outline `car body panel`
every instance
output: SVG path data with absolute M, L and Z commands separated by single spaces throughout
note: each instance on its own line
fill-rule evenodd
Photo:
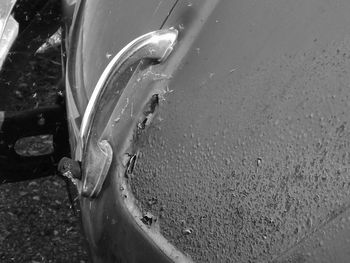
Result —
M 283 263 L 290 262 L 331 262 L 344 263 L 349 262 L 350 254 L 349 248 L 350 238 L 350 211 L 347 206 L 346 208 L 339 211 L 339 215 L 328 221 L 325 221 L 316 231 L 311 233 L 310 235 L 303 239 L 295 246 L 289 249 L 284 253 L 276 258 L 273 262 L 279 262 Z
M 67 55 L 68 59 L 66 69 L 66 85 L 70 100 L 68 104 L 69 115 L 72 131 L 77 138 L 81 119 L 88 102 L 88 98 L 97 82 L 99 77 L 113 56 L 117 54 L 129 41 L 138 36 L 153 30 L 159 29 L 176 1 L 161 1 L 151 0 L 139 2 L 140 1 L 116 1 L 112 0 L 96 1 L 89 1 L 84 0 L 77 1 L 72 24 L 69 30 Z M 73 137 L 70 144 L 75 148 L 76 141 Z M 135 10 L 136 5 L 138 9 Z
M 347 154 L 349 138 L 343 128 L 350 119 L 343 113 L 348 112 L 349 80 L 348 76 L 349 20 L 347 14 L 350 7 L 347 1 L 332 3 L 325 1 L 220 1 L 205 23 L 179 67 L 168 84 L 171 91 L 161 106 L 140 152 L 132 183 L 136 199 L 140 201 L 144 210 L 161 216 L 160 229 L 166 238 L 198 262 L 259 261 L 271 261 L 334 218 L 348 206 Z M 184 12 L 175 8 L 165 26 L 177 26 Z M 188 25 L 183 21 L 183 35 L 192 24 L 189 18 Z M 329 250 L 330 259 L 337 251 Z M 151 206 L 148 200 L 159 200 Z M 193 5 L 187 8 L 196 9 L 196 1 Z M 181 39 L 177 46 L 181 50 Z
M 120 122 L 113 127 L 112 122 L 128 100 L 122 96 L 115 102 L 116 108 L 97 132 L 105 135 L 112 145 L 115 156 L 122 158 L 124 149 L 134 148 L 138 159 L 131 177 L 126 182 L 132 184 L 125 199 L 123 176 L 127 168 L 120 159 L 115 158 L 101 193 L 96 199 L 81 198 L 83 223 L 94 261 L 99 262 L 129 261 L 134 262 L 164 262 L 186 259 L 169 244 L 160 245 L 160 233 L 184 254 L 199 262 L 243 262 L 247 261 L 306 262 L 333 259 L 338 254 L 337 260 L 345 263 L 348 256 L 346 246 L 332 246 L 331 242 L 340 243 L 346 235 L 331 229 L 337 226 L 347 229 L 350 223 L 341 219 L 348 213 L 348 159 L 349 135 L 347 130 L 349 86 L 348 70 L 350 7 L 349 1 L 279 1 L 275 0 L 253 1 L 180 1 L 174 6 L 170 4 L 161 9 L 161 1 L 146 2 L 142 12 L 134 13 L 129 10 L 136 5 L 130 1 L 118 6 L 109 1 L 87 1 L 81 12 L 77 11 L 71 35 L 67 77 L 68 96 L 74 99 L 69 106 L 76 105 L 75 114 L 69 114 L 71 126 L 77 136 L 80 120 L 92 90 L 108 61 L 108 56 L 115 54 L 125 45 L 139 35 L 156 29 L 174 27 L 179 30 L 179 40 L 173 53 L 163 65 L 151 67 L 153 76 L 164 74 L 165 78 L 160 81 L 145 79 L 143 84 L 149 90 L 145 99 L 151 94 L 162 94 L 155 118 L 136 141 L 132 139 L 133 127 L 123 132 L 123 125 L 130 125 L 135 122 L 130 106 Z M 146 229 L 140 223 L 140 216 L 149 213 L 160 218 L 160 229 Z M 128 91 L 138 78 L 130 75 L 130 79 L 120 86 L 120 90 Z M 134 21 L 135 25 L 125 28 L 126 21 Z M 317 246 L 321 244 L 329 244 L 326 251 Z M 150 15 L 156 10 L 163 13 L 158 16 Z M 138 19 L 130 19 L 129 12 Z M 328 230 L 334 235 L 329 240 Z M 145 73 L 141 70 L 134 75 Z
M 75 138 L 71 139 L 72 153 L 76 148 L 76 144 L 81 118 L 87 103 L 87 97 L 91 95 L 92 89 L 97 82 L 99 76 L 112 57 L 126 44 L 139 34 L 160 28 L 176 1 L 145 1 L 138 5 L 143 11 L 132 15 L 124 13 L 124 9 L 131 10 L 136 4 L 131 1 L 99 1 L 81 1 L 77 4 L 69 37 L 67 51 L 68 56 L 66 82 L 68 113 L 71 134 L 75 134 Z M 96 262 L 114 262 L 118 261 L 139 262 L 172 262 L 171 256 L 165 254 L 135 223 L 124 209 L 119 190 L 116 186 L 115 177 L 107 178 L 106 186 L 102 194 L 96 200 L 90 200 L 86 198 L 81 198 L 81 205 L 83 224 L 87 239 L 90 246 L 92 259 Z M 91 20 L 98 21 L 97 26 L 106 25 L 105 29 L 98 29 L 91 27 Z M 180 255 L 170 247 L 170 254 L 182 261 Z M 111 37 L 109 41 L 100 42 L 102 33 Z M 128 25 L 128 27 L 116 27 L 116 15 L 118 15 L 118 22 L 122 25 Z M 82 45 L 92 51 L 82 53 Z M 116 167 L 112 166 L 111 170 L 116 172 Z M 85 67 L 90 73 L 86 74 Z M 166 240 L 161 241 L 166 245 Z M 129 30 L 134 27 L 134 31 Z
M 79 97 L 74 97 L 78 104 L 78 108 L 81 115 L 84 111 L 89 97 L 101 74 L 113 56 L 134 38 L 153 30 L 159 29 L 176 1 L 163 1 L 151 0 L 139 2 L 140 1 L 121 1 L 105 0 L 103 1 L 79 1 L 77 4 L 74 26 L 71 37 L 74 41 L 75 46 L 71 46 L 70 54 L 69 55 L 71 60 L 68 64 L 69 83 L 71 83 L 73 91 L 81 87 L 85 87 L 79 93 Z

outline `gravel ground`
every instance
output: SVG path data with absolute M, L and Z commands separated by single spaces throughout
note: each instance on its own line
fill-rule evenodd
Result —
M 87 255 L 85 250 L 78 217 L 74 215 L 73 211 L 70 207 L 64 181 L 61 178 L 54 176 L 41 179 L 2 185 L 0 187 L 0 262 L 33 262 L 87 262 Z
M 71 210 L 64 180 L 56 175 L 49 177 L 16 183 L 0 185 L 0 262 L 76 262 L 80 263 L 87 262 L 87 254 L 78 216 Z M 61 79 L 60 47 L 53 47 L 45 54 L 40 54 L 31 59 L 23 73 L 14 86 L 11 98 L 8 98 L 8 105 L 1 105 L 3 110 L 20 110 L 36 108 L 54 102 L 56 94 L 59 90 L 56 84 Z

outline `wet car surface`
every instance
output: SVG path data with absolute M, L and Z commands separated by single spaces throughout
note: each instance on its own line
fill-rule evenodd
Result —
M 350 22 L 346 14 L 350 7 L 346 1 L 329 2 L 323 1 L 292 2 L 288 1 L 220 1 L 210 15 L 177 71 L 173 74 L 168 86 L 171 93 L 166 94 L 157 114 L 140 146 L 137 163 L 131 181 L 133 191 L 144 212 L 159 218 L 161 233 L 172 243 L 197 262 L 251 262 L 272 261 L 283 262 L 283 254 L 292 247 L 300 243 L 299 249 L 308 237 L 314 238 L 313 233 L 321 230 L 336 217 L 346 211 L 349 205 L 349 146 L 350 140 L 348 128 L 349 116 L 349 76 L 350 38 L 347 32 Z M 317 258 L 309 247 L 291 262 L 331 262 L 335 253 L 329 252 Z M 336 262 L 347 262 L 346 252 L 338 257 Z M 322 238 L 315 238 L 314 243 L 323 244 Z
M 62 31 L 65 42 L 63 49 L 67 111 L 71 157 L 61 171 L 74 185 L 81 208 L 82 221 L 93 262 L 348 262 L 349 206 L 349 113 L 350 2 L 344 0 L 332 1 L 321 0 L 295 1 L 279 0 L 218 1 L 124 1 L 103 0 L 97 1 L 63 1 L 66 26 Z

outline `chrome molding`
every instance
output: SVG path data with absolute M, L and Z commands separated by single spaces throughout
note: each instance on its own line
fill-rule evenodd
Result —
M 171 28 L 169 29 L 164 29 L 151 32 L 141 36 L 132 41 L 127 45 L 116 55 L 114 57 L 104 70 L 97 83 L 91 96 L 87 106 L 82 120 L 78 145 L 78 154 L 76 154 L 76 159 L 81 161 L 85 146 L 97 108 L 102 96 L 108 91 L 108 85 L 108 80 L 113 74 L 121 71 L 139 60 L 147 58 L 156 60 L 160 63 L 166 59 L 172 51 L 177 39 L 178 33 L 176 29 Z
M 137 38 L 124 47 L 111 61 L 107 66 L 100 77 L 87 105 L 82 121 L 75 156 L 76 161 L 83 161 L 83 170 L 82 181 L 77 182 L 77 187 L 80 194 L 87 197 L 92 198 L 96 197 L 101 190 L 112 162 L 113 154 L 112 148 L 108 141 L 102 140 L 98 135 L 90 139 L 90 135 L 94 122 L 98 116 L 97 111 L 101 112 L 102 101 L 106 101 L 114 91 L 114 85 L 110 85 L 112 80 L 135 63 L 143 59 L 149 59 L 154 60 L 160 63 L 166 59 L 172 51 L 178 35 L 178 31 L 173 28 L 169 29 L 154 31 Z

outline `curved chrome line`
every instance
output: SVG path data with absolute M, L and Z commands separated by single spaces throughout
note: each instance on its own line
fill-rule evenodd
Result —
M 112 163 L 113 153 L 112 147 L 110 145 L 107 140 L 102 140 L 102 141 L 98 143 L 99 148 L 105 157 L 104 160 L 106 161 L 103 163 L 101 163 L 102 170 L 100 176 L 98 177 L 94 187 L 91 192 L 89 197 L 92 197 L 100 192 L 102 186 L 111 164 Z M 86 190 L 86 179 L 83 184 L 82 192 Z M 87 191 L 89 191 L 88 188 Z
M 161 63 L 167 58 L 172 51 L 177 39 L 178 33 L 176 29 L 171 28 L 169 29 L 164 29 L 151 32 L 137 38 L 124 47 L 111 61 L 107 66 L 100 77 L 94 89 L 87 106 L 82 120 L 78 145 L 80 153 L 76 158 L 81 160 L 85 144 L 99 101 L 100 103 L 101 98 L 106 91 L 109 77 L 123 68 L 130 66 L 137 61 L 146 58 L 158 60 Z

